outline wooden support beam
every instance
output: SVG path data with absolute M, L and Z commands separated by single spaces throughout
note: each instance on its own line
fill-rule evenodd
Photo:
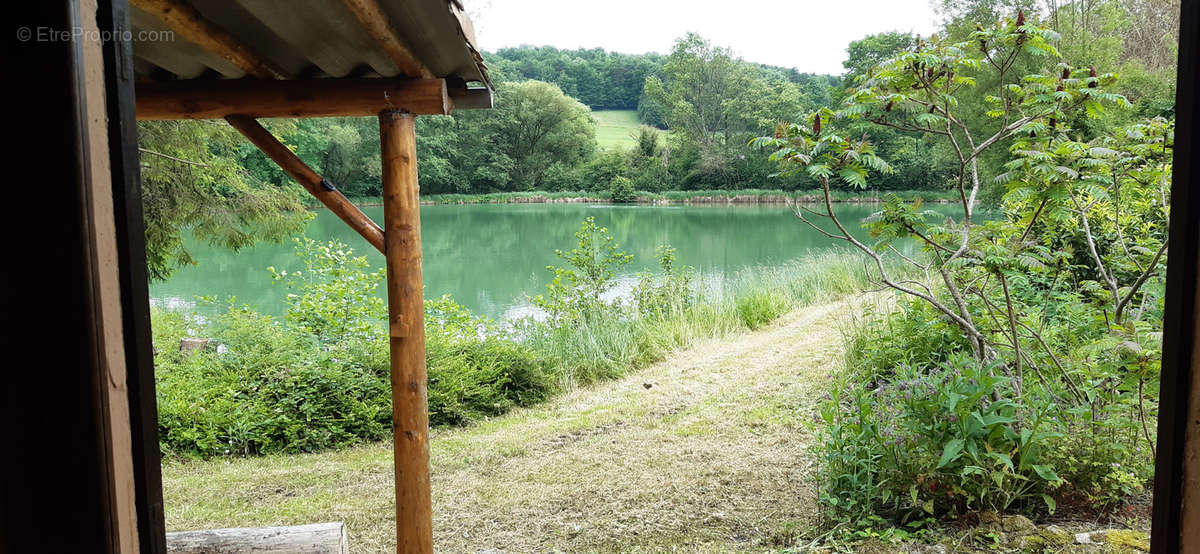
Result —
M 487 88 L 468 89 L 466 88 L 450 88 L 450 95 L 453 100 L 455 109 L 459 110 L 482 109 L 491 109 L 493 106 L 493 97 L 492 90 Z
M 189 119 L 217 119 L 232 115 L 243 115 L 251 117 L 303 117 L 374 116 L 384 110 L 400 110 L 419 115 L 448 114 L 454 109 L 444 79 L 328 79 L 288 81 L 243 79 L 235 80 L 192 80 L 155 83 L 139 83 L 136 88 L 138 120 Z
M 349 552 L 348 537 L 344 523 L 334 522 L 293 526 L 254 528 L 236 528 L 175 532 L 166 534 L 167 552 L 175 554 L 251 554 L 290 554 L 297 553 L 320 554 L 345 554 Z
M 250 75 L 262 79 L 285 79 L 290 77 L 287 72 L 259 54 L 232 34 L 206 18 L 193 6 L 182 0 L 131 0 L 131 4 L 140 9 L 158 17 L 163 23 L 189 41 L 229 61 Z
M 379 114 L 381 148 L 389 323 L 393 409 L 397 547 L 399 553 L 428 554 L 432 552 L 432 522 L 428 431 L 426 354 L 425 347 L 419 193 L 416 151 L 415 120 L 412 114 L 396 111 L 385 111 Z
M 232 115 L 225 118 L 232 126 L 245 136 L 309 192 L 357 232 L 373 246 L 381 252 L 385 252 L 385 243 L 382 229 L 339 191 L 326 186 L 326 181 L 300 159 L 252 117 L 240 115 Z
M 376 0 L 344 0 L 345 4 L 356 17 L 370 35 L 383 49 L 404 75 L 410 77 L 433 78 L 434 74 L 414 55 L 408 45 L 399 37 L 390 21 L 389 17 Z

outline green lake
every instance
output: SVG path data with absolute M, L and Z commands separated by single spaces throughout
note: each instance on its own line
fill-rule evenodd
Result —
M 425 296 L 432 299 L 447 294 L 477 313 L 500 319 L 521 313 L 528 307 L 527 296 L 542 293 L 550 275 L 545 266 L 559 263 L 554 251 L 574 247 L 574 234 L 583 219 L 592 215 L 599 224 L 607 227 L 624 250 L 636 256 L 625 269 L 626 277 L 654 266 L 655 247 L 666 242 L 678 249 L 678 264 L 695 267 L 708 280 L 718 280 L 748 266 L 779 263 L 835 246 L 835 242 L 802 224 L 785 206 L 633 206 L 549 203 L 535 204 L 434 205 L 421 207 Z M 266 313 L 281 314 L 284 310 L 284 286 L 274 283 L 266 267 L 292 271 L 300 266 L 292 243 L 264 243 L 236 252 L 188 241 L 198 265 L 181 268 L 168 282 L 151 283 L 150 292 L 155 305 L 192 306 L 197 296 L 236 297 L 238 303 L 249 304 Z M 338 239 L 368 257 L 373 265 L 383 267 L 383 257 L 328 210 L 317 210 L 306 231 L 307 236 L 320 240 Z M 859 223 L 879 207 L 869 204 L 839 204 L 837 210 L 844 222 L 863 238 L 866 234 Z M 382 221 L 382 207 L 366 207 L 363 212 L 377 221 Z M 941 213 L 954 214 L 952 205 L 933 207 Z

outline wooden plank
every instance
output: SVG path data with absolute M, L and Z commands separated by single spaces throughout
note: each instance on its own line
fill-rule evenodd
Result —
M 444 79 L 369 79 L 332 79 L 281 81 L 269 81 L 248 79 L 203 81 L 195 80 L 138 83 L 137 88 L 137 115 L 139 120 L 185 119 L 217 119 L 232 115 L 243 115 L 251 117 L 303 117 L 374 116 L 384 110 L 401 110 L 420 115 L 449 114 L 454 109 Z
M 103 61 L 106 84 L 109 158 L 112 176 L 112 195 L 126 366 L 136 505 L 136 522 L 139 548 L 142 554 L 162 554 L 166 552 L 164 515 L 162 497 L 160 451 L 145 250 L 145 233 L 142 203 L 134 92 L 134 64 L 130 41 L 103 41 Z M 122 36 L 130 32 L 130 9 L 124 0 L 102 1 L 97 16 L 99 28 L 113 36 Z
M 262 79 L 285 79 L 290 77 L 287 72 L 259 54 L 232 34 L 206 18 L 195 8 L 183 0 L 130 0 L 133 5 L 161 19 L 163 23 L 189 41 L 225 59 L 255 77 Z
M 304 525 L 255 528 L 234 528 L 167 533 L 167 552 L 182 554 L 344 554 L 349 553 L 348 536 L 343 522 L 334 522 Z
M 386 256 L 393 409 L 397 552 L 428 554 L 432 552 L 432 529 L 425 352 L 419 194 L 416 151 L 415 120 L 412 114 L 395 111 L 379 113 L 386 245 Z
M 434 74 L 415 56 L 410 48 L 397 34 L 387 15 L 376 0 L 344 0 L 345 4 L 355 16 L 373 39 L 382 47 L 389 57 L 399 68 L 403 74 L 409 77 L 433 78 Z
M 83 145 L 85 161 L 84 176 L 87 186 L 85 201 L 85 242 L 89 250 L 89 259 L 85 265 L 89 271 L 93 317 L 97 323 L 91 340 L 98 371 L 97 391 L 101 413 L 97 422 L 106 459 L 114 550 L 130 554 L 139 551 L 135 476 L 125 343 L 113 188 L 113 175 L 110 162 L 106 75 L 101 35 L 96 16 L 99 9 L 98 0 L 79 0 L 79 28 L 83 31 L 77 47 L 81 55 Z
M 377 249 L 384 253 L 384 237 L 382 229 L 339 191 L 326 188 L 324 179 L 301 160 L 252 117 L 237 115 L 225 117 L 229 123 L 245 136 L 309 192 Z
M 1170 244 L 1168 255 L 1162 353 L 1161 376 L 1151 540 L 1151 551 L 1159 553 L 1200 552 L 1200 419 L 1200 351 L 1200 328 L 1196 325 L 1200 314 L 1200 251 L 1196 248 L 1200 237 L 1200 192 L 1195 187 L 1200 171 L 1200 89 L 1195 81 L 1200 75 L 1200 4 L 1184 1 L 1181 6 L 1175 146 L 1171 194 Z

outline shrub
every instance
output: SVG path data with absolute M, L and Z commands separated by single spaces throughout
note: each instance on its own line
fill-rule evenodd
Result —
M 551 323 L 558 325 L 570 324 L 606 308 L 605 294 L 614 286 L 617 271 L 631 261 L 633 256 L 621 250 L 605 227 L 598 226 L 593 217 L 587 217 L 575 235 L 578 245 L 570 251 L 556 250 L 556 254 L 568 263 L 566 267 L 546 267 L 555 274 L 552 282 L 547 285 L 547 294 L 534 297 L 530 300 L 549 315 Z
M 920 427 L 915 422 L 936 415 L 909 390 L 886 417 L 879 417 L 854 394 L 846 407 L 868 411 L 847 422 L 849 433 L 830 438 L 823 485 L 828 503 L 838 509 L 852 501 L 844 515 L 879 514 L 897 524 L 911 519 L 918 508 L 930 516 L 970 509 L 1032 509 L 1037 494 L 1051 510 L 1055 502 L 1049 483 L 1062 480 L 1060 492 L 1102 508 L 1135 491 L 1150 473 L 1141 446 L 1152 452 L 1161 323 L 1157 319 L 1165 268 L 1173 122 L 1159 118 L 1121 127 L 1087 124 L 1082 134 L 1071 122 L 1103 119 L 1108 108 L 1129 107 L 1127 99 L 1108 90 L 1117 76 L 1066 64 L 1053 44 L 1058 34 L 1018 18 L 992 27 L 978 27 L 964 43 L 943 37 L 921 42 L 876 65 L 848 94 L 840 112 L 824 108 L 753 142 L 774 147 L 773 157 L 787 175 L 808 175 L 821 184 L 824 210 L 795 209 L 802 222 L 854 246 L 867 257 L 875 281 L 915 300 L 900 314 L 855 338 L 846 380 L 872 383 L 887 396 L 892 387 L 937 374 L 939 361 L 970 356 L 979 375 L 999 379 L 978 409 L 1003 409 L 1001 413 L 971 415 L 988 429 L 986 456 L 969 451 L 975 431 Z M 866 224 L 871 240 L 856 239 L 831 207 L 832 187 L 864 188 L 896 168 L 879 157 L 867 134 L 847 133 L 846 119 L 926 134 L 960 161 L 951 173 L 957 182 L 962 216 L 952 220 L 890 195 Z M 880 437 L 874 426 L 892 421 L 916 432 L 895 439 L 909 444 L 902 459 L 871 447 Z M 1000 217 L 981 222 L 977 210 L 981 192 L 1003 186 Z M 925 278 L 894 277 L 884 262 L 899 257 Z M 926 485 L 949 486 L 957 504 L 921 492 Z M 1026 450 L 1030 440 L 1062 433 L 1054 448 Z M 950 452 L 958 448 L 970 454 L 971 465 L 955 468 Z M 986 117 L 1006 122 L 1000 129 L 968 114 L 986 107 Z M 905 255 L 897 248 L 899 240 L 920 246 L 921 255 Z M 983 161 L 1008 148 L 1001 167 Z M 935 387 L 959 387 L 946 379 Z M 1012 419 L 992 426 L 988 418 Z M 1089 463 L 1080 449 L 1100 460 Z
M 529 405 L 543 400 L 552 392 L 554 381 L 547 361 L 527 346 L 512 339 L 489 320 L 475 316 L 468 310 L 445 296 L 440 299 L 426 301 L 428 387 L 430 420 L 433 425 L 462 424 L 501 414 L 513 407 Z
M 187 456 L 250 455 L 274 452 L 308 452 L 364 440 L 381 439 L 389 434 L 391 412 L 386 357 L 333 358 L 312 336 L 289 329 L 269 316 L 258 314 L 245 307 L 231 306 L 201 329 L 222 344 L 223 353 L 210 349 L 185 356 L 178 354 L 178 338 L 165 333 L 156 335 L 156 366 L 160 438 L 164 452 Z M 156 310 L 155 323 L 181 320 L 179 316 Z
M 847 363 L 859 380 L 871 381 L 890 378 L 898 366 L 905 366 L 926 369 L 937 367 L 948 360 L 951 355 L 970 351 L 970 345 L 963 337 L 961 332 L 926 303 L 919 301 L 900 299 L 899 309 L 883 314 L 865 313 L 857 328 L 849 335 L 846 347 Z
M 827 524 L 848 523 L 859 526 L 919 524 L 929 518 L 975 510 L 1014 510 L 1043 515 L 1061 505 L 1091 510 L 1114 508 L 1142 491 L 1153 475 L 1152 407 L 1144 398 L 1157 398 L 1158 352 L 1141 350 L 1133 341 L 1103 340 L 1103 320 L 1090 321 L 1083 317 L 1090 309 L 1078 296 L 1062 292 L 1048 309 L 1057 314 L 1043 332 L 1059 347 L 1077 349 L 1061 360 L 1067 381 L 1041 381 L 1036 367 L 1027 368 L 1026 387 L 1018 394 L 1000 362 L 984 365 L 970 361 L 970 346 L 927 302 L 905 301 L 896 312 L 874 315 L 852 329 L 847 339 L 847 371 L 831 381 L 829 395 L 818 408 L 819 487 Z M 970 456 L 971 432 L 941 422 L 961 423 L 965 417 L 993 425 L 982 451 L 991 467 Z M 1088 391 L 1086 405 L 1073 405 L 1065 400 L 1072 394 L 1069 381 Z M 961 447 L 962 457 L 942 458 Z M 977 396 L 989 384 L 995 392 Z M 1041 441 L 1034 450 L 1027 449 L 1031 441 Z M 990 421 L 986 410 L 998 410 Z M 964 415 L 962 407 L 977 406 Z M 969 465 L 954 465 L 969 458 Z
M 376 293 L 384 279 L 384 269 L 368 272 L 370 264 L 365 256 L 355 256 L 351 248 L 340 242 L 319 243 L 311 238 L 296 238 L 296 255 L 302 260 L 304 269 L 290 273 L 286 271 L 276 271 L 274 267 L 267 268 L 277 282 L 284 283 L 288 290 L 286 319 L 299 330 L 312 334 L 325 344 L 332 346 L 343 346 L 376 337 L 385 313 L 384 300 Z
M 1044 421 L 1050 405 L 1044 398 L 1026 396 L 1024 403 L 1017 402 L 1009 379 L 961 354 L 929 371 L 901 365 L 891 381 L 864 382 L 853 376 L 836 383 L 818 409 L 820 423 L 815 451 L 820 458 L 820 500 L 829 519 L 859 523 L 883 519 L 902 524 L 929 517 L 977 510 L 1053 510 L 1056 504 L 1049 493 L 1062 482 L 1048 459 L 1047 451 L 1059 435 Z
M 616 177 L 625 175 L 629 172 L 628 161 L 624 152 L 618 149 L 602 151 L 590 159 L 582 168 L 580 172 L 580 184 L 584 187 L 590 188 L 594 192 L 603 191 L 606 185 L 612 183 Z
M 634 202 L 637 197 L 632 182 L 629 178 L 622 176 L 618 176 L 613 178 L 610 185 L 611 201 L 615 203 L 627 203 Z

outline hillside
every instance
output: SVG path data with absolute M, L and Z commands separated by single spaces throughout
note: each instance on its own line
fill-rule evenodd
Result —
M 638 119 L 636 110 L 595 110 L 591 113 L 596 120 L 596 136 L 597 142 L 601 148 L 609 149 L 614 148 L 627 148 L 633 146 L 636 142 L 634 137 L 641 124 Z

